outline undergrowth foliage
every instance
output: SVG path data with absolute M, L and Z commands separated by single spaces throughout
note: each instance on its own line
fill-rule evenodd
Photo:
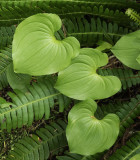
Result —
M 31 126 L 34 120 L 41 120 L 44 116 L 46 120 L 47 119 L 50 117 L 50 109 L 53 107 L 56 100 L 59 104 L 60 110 L 63 111 L 64 109 L 69 103 L 68 99 L 66 99 L 67 101 L 66 103 L 65 100 L 62 95 L 60 98 L 60 93 L 57 93 L 57 91 L 55 91 L 52 85 L 49 81 L 45 81 L 44 83 L 33 83 L 32 86 L 29 87 L 25 93 L 20 92 L 22 91 L 15 90 L 15 94 L 11 92 L 8 93 L 12 100 L 12 103 L 6 102 L 2 100 L 1 100 L 0 121 L 1 130 L 6 129 L 8 130 L 6 131 L 11 131 L 12 127 L 14 129 L 18 127 L 19 128 L 20 128 L 24 125 L 26 125 Z
M 24 0 L 18 1 L 4 1 L 2 0 L 0 5 L 1 9 L 0 13 L 1 15 L 0 21 L 2 25 L 7 24 L 16 24 L 20 22 L 26 18 L 34 14 L 47 12 L 48 13 L 55 13 L 62 17 L 76 16 L 87 15 L 92 15 L 99 16 L 109 19 L 107 18 L 113 17 L 110 19 L 115 19 L 119 22 L 118 17 L 122 19 L 123 20 L 125 16 L 123 12 L 120 12 L 123 10 L 129 8 L 133 8 L 137 11 L 139 11 L 139 5 L 134 2 L 129 2 L 126 0 L 114 0 L 113 2 L 110 0 L 105 0 L 107 1 L 101 0 L 74 0 L 71 1 L 67 0 L 57 0 L 59 1 L 49 0 L 29 1 Z M 125 21 L 126 22 L 121 21 L 124 23 L 129 23 Z M 109 15 L 108 12 L 112 12 Z M 112 10 L 112 11 L 108 11 L 108 10 Z
M 129 160 L 140 159 L 140 135 L 139 131 L 140 121 L 140 62 L 140 3 L 135 0 L 50 0 L 0 0 L 0 142 L 0 160 L 74 160 Z
M 88 46 L 90 47 L 97 43 L 99 41 L 106 41 L 112 44 L 114 44 L 124 35 L 132 31 L 130 29 L 126 27 L 118 27 L 120 26 L 116 23 L 110 23 L 100 19 L 101 18 L 91 18 L 89 17 L 88 19 L 84 18 L 79 18 L 65 19 L 63 22 L 65 27 L 66 35 L 67 36 L 73 36 L 77 38 L 82 46 Z M 58 32 L 62 33 L 61 31 Z
M 115 153 L 108 159 L 111 160 L 119 160 L 124 159 L 128 160 L 132 158 L 137 154 L 139 153 L 140 147 L 140 133 L 138 132 L 139 133 L 135 133 L 137 134 L 133 136 L 130 140 L 126 142 L 126 145 L 121 147 L 121 148 L 116 151 L 116 153 Z
M 6 71 L 8 67 L 12 62 L 11 47 L 8 47 L 3 50 L 1 50 L 0 57 L 1 57 L 0 60 L 0 65 L 1 63 L 0 68 L 0 87 L 1 91 L 4 87 L 8 86 L 8 83 L 6 75 Z
M 28 160 L 33 159 L 37 159 L 44 160 L 49 158 L 49 156 L 57 155 L 58 153 L 63 151 L 67 145 L 67 143 L 65 133 L 66 124 L 65 122 L 61 120 L 57 120 L 56 123 L 51 123 L 50 125 L 46 125 L 44 128 L 40 128 L 40 129 L 36 131 L 36 133 L 22 139 L 17 143 L 15 145 L 13 151 L 10 152 L 7 158 L 8 160 L 17 159 L 24 159 Z

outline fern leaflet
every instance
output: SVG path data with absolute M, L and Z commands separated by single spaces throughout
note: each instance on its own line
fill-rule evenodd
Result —
M 122 87 L 125 91 L 128 87 L 129 88 L 136 85 L 140 84 L 140 71 L 136 71 L 138 72 L 135 74 L 134 74 L 132 69 L 124 69 L 118 68 L 114 68 L 112 69 L 100 69 L 99 68 L 98 73 L 103 76 L 112 75 L 116 76 L 121 80 L 122 84 Z
M 10 152 L 7 158 L 7 160 L 37 160 L 35 159 L 42 160 L 46 160 L 49 158 L 50 154 L 51 156 L 57 154 L 63 150 L 63 148 L 67 146 L 67 140 L 66 142 L 65 132 L 66 124 L 65 122 L 61 120 L 57 120 L 57 122 L 55 123 L 51 123 L 50 125 L 46 125 L 45 127 L 40 129 L 35 132 L 37 133 L 32 135 L 21 139 L 19 142 L 14 145 L 14 149 Z
M 3 49 L 9 45 L 11 45 L 11 43 L 13 39 L 13 37 L 15 30 L 16 27 L 14 26 L 10 26 L 12 27 L 0 27 L 0 49 Z
M 63 108 L 68 106 L 65 105 L 69 105 L 69 99 L 67 98 L 62 99 L 62 95 L 60 98 L 60 93 L 59 93 L 55 90 L 54 90 L 53 86 L 50 81 L 46 81 L 43 83 L 33 83 L 31 87 L 30 85 L 29 87 L 25 93 L 21 92 L 22 91 L 15 90 L 15 93 L 9 92 L 8 94 L 11 98 L 13 102 L 12 103 L 6 102 L 8 103 L 2 103 L 0 106 L 1 106 L 0 111 L 0 126 L 1 130 L 5 129 L 10 132 L 12 130 L 10 129 L 20 128 L 24 125 L 26 125 L 31 126 L 34 120 L 39 120 L 45 117 L 45 119 L 48 119 L 50 115 L 50 108 L 53 108 L 56 100 L 61 102 L 59 105 L 64 105 L 64 107 L 63 106 L 59 106 Z
M 132 20 L 136 22 L 140 25 L 140 16 L 137 12 L 130 8 L 128 9 L 127 9 L 126 13 Z
M 32 15 L 39 13 L 45 13 L 43 12 L 49 13 L 53 13 L 57 14 L 62 18 L 77 16 L 79 17 L 83 15 L 87 15 L 98 16 L 102 18 L 104 18 L 108 20 L 112 20 L 119 23 L 129 26 L 129 24 L 127 16 L 122 11 L 125 9 L 129 8 L 130 6 L 139 11 L 139 4 L 136 4 L 136 2 L 127 2 L 126 4 L 126 0 L 113 0 L 113 2 L 110 0 L 105 0 L 107 1 L 101 0 L 87 0 L 89 1 L 83 0 L 57 0 L 59 1 L 51 0 L 40 0 L 32 1 L 34 0 L 29 1 L 24 0 L 20 1 L 1 1 L 0 8 L 1 8 L 0 13 L 1 16 L 0 21 L 1 25 L 9 25 L 16 24 L 20 22 L 26 18 Z M 119 22 L 118 20 L 119 17 Z
M 5 48 L 5 50 L 1 50 L 0 57 L 0 90 L 4 89 L 3 88 L 8 86 L 7 76 L 6 75 L 6 71 L 8 67 L 12 62 L 11 53 L 11 45 L 9 48 Z
M 138 132 L 137 134 L 133 136 L 130 140 L 128 140 L 125 146 L 123 146 L 114 153 L 109 159 L 110 160 L 123 160 L 121 159 L 126 160 L 130 160 L 130 158 L 134 156 L 136 154 L 140 152 L 140 133 Z
M 66 32 L 66 36 L 73 36 L 77 38 L 80 42 L 82 46 L 92 46 L 98 42 L 99 41 L 106 41 L 112 44 L 116 43 L 122 36 L 132 31 L 127 28 L 119 27 L 118 24 L 114 23 L 107 23 L 98 18 L 97 19 L 91 18 L 88 20 L 84 18 L 72 18 L 70 19 L 65 19 L 63 22 Z M 60 37 L 62 37 L 64 36 L 62 30 L 61 30 L 58 32 Z
M 120 131 L 119 136 L 122 137 L 124 132 L 126 131 L 126 129 L 130 127 L 134 122 L 135 118 L 137 118 L 140 114 L 140 95 L 137 95 L 136 98 L 131 98 L 131 100 L 126 102 L 122 104 L 123 103 L 113 103 L 113 102 L 106 105 L 105 105 L 98 107 L 96 114 L 96 116 L 100 119 L 101 119 L 106 115 L 109 113 L 115 113 L 120 119 Z

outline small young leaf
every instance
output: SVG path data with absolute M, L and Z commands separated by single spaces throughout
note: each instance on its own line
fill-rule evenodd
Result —
M 137 70 L 140 70 L 140 64 L 137 62 L 139 62 L 139 58 L 138 57 L 140 54 L 140 30 L 137 31 L 129 34 L 128 34 L 122 37 L 111 50 L 116 57 L 124 64 L 129 67 Z
M 96 70 L 100 67 L 105 65 L 108 63 L 108 59 L 107 54 L 101 52 L 97 50 L 89 48 L 85 48 L 80 50 L 80 55 L 74 59 L 72 61 L 71 65 L 64 70 L 60 72 L 59 73 L 58 79 L 56 83 L 55 88 L 59 90 L 60 92 L 69 97 L 80 100 L 85 100 L 89 98 L 91 98 L 95 100 L 98 99 L 102 99 L 107 98 L 115 94 L 119 91 L 121 87 L 121 83 L 119 79 L 117 77 L 113 76 L 101 76 L 96 73 Z
M 64 69 L 66 67 L 70 64 L 72 58 L 76 57 L 79 53 L 80 47 L 79 41 L 75 38 L 73 37 L 69 37 L 61 41 L 56 39 L 54 35 L 56 31 L 58 31 L 61 27 L 62 22 L 58 16 L 54 14 L 50 14 L 44 13 L 43 14 L 39 14 L 29 17 L 19 24 L 16 30 L 13 41 L 12 56 L 13 57 L 14 69 L 15 72 L 20 73 L 28 74 L 36 76 L 56 73 L 57 72 Z
M 92 100 L 90 99 L 85 101 L 84 101 L 75 105 L 69 113 L 68 118 L 68 125 L 66 130 L 66 134 L 69 146 L 71 152 L 83 155 L 93 155 L 99 152 L 103 152 L 104 150 L 108 149 L 113 145 L 116 140 L 119 133 L 119 119 L 117 115 L 113 114 L 109 114 L 106 116 L 101 120 L 95 119 L 94 114 L 97 108 L 97 104 Z

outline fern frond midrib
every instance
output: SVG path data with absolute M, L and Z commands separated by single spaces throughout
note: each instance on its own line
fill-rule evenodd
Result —
M 5 112 L 1 113 L 0 112 L 0 116 L 3 115 L 4 115 L 15 110 L 17 110 L 28 105 L 41 101 L 48 99 L 52 97 L 54 97 L 61 94 L 62 93 L 58 93 L 45 97 L 41 98 L 34 101 L 32 101 L 23 105 L 15 107 L 16 108 L 11 108 L 11 109 Z
M 1 58 L 1 63 L 2 61 L 3 60 L 3 63 L 5 63 L 5 61 L 10 60 L 9 64 L 5 67 L 4 65 L 4 68 L 0 70 L 0 75 L 4 73 L 4 71 L 5 73 L 7 69 L 12 62 L 12 58 L 9 56 L 2 53 L 0 53 L 0 57 L 4 58 L 2 57 L 5 56 L 4 60 L 3 58 L 2 60 Z
M 69 145 L 65 145 L 60 147 L 59 147 L 56 149 L 51 151 L 50 153 L 53 154 L 51 153 L 58 151 L 56 150 L 60 150 L 60 149 L 68 146 Z
M 89 34 L 93 35 L 91 34 L 95 35 L 93 34 L 98 35 L 96 34 L 100 35 L 104 35 L 104 33 L 102 32 L 81 32 L 77 33 L 68 33 L 68 36 L 81 35 L 91 35 Z M 115 36 L 122 37 L 123 34 L 119 34 L 111 33 L 107 33 L 108 35 Z
M 140 102 L 140 100 L 136 105 L 127 115 L 121 122 L 120 125 L 121 126 L 124 121 L 126 121 L 136 108 L 139 106 Z
M 52 141 L 53 137 L 56 137 L 60 135 L 65 133 L 65 130 L 63 130 L 63 131 L 56 135 L 51 137 L 49 140 L 51 139 Z M 68 146 L 69 145 L 65 145 L 63 146 L 62 146 L 54 150 L 50 151 L 50 153 L 52 153 L 61 148 Z M 45 144 L 47 142 L 46 140 Z M 48 140 L 48 142 L 49 142 L 49 141 Z
M 103 14 L 102 15 L 99 13 L 87 12 L 81 11 L 83 12 L 69 12 L 62 14 L 61 12 L 60 14 L 58 13 L 59 16 L 68 15 L 77 14 L 75 15 L 81 14 L 79 15 L 83 14 L 86 15 L 99 16 L 102 18 L 106 18 L 106 19 L 110 18 L 114 18 L 115 17 Z M 103 11 L 103 13 L 104 13 L 104 12 Z M 120 17 L 119 16 L 119 18 L 120 18 Z M 118 21 L 119 21 L 119 20 L 118 19 Z
M 24 18 L 12 19 L 5 19 L 7 20 L 3 19 L 5 20 L 1 19 L 0 18 L 0 22 L 4 22 L 17 21 L 22 21 L 26 18 L 28 17 L 26 17 Z
M 123 78 L 119 78 L 120 80 L 124 80 L 131 79 L 140 78 L 140 76 L 136 76 L 134 77 L 129 77 Z
M 122 160 L 128 160 L 129 156 L 130 156 L 138 150 L 140 149 L 140 145 L 136 147 L 136 148 L 126 155 L 126 157 Z
M 112 3 L 111 1 L 107 2 L 102 2 L 104 1 L 96 2 L 98 1 L 94 2 L 92 1 L 88 1 L 84 0 L 86 1 L 76 0 L 62 0 L 60 1 L 61 0 L 57 1 L 57 3 L 61 3 L 66 2 L 75 3 L 88 4 L 92 4 L 96 5 L 100 4 L 107 5 L 120 5 L 121 6 L 126 4 L 121 2 L 116 2 Z M 19 0 L 15 1 L 1 1 L 1 3 L 7 3 L 8 2 L 9 3 L 10 2 L 11 4 L 16 3 L 25 3 L 25 1 L 17 1 Z M 54 2 L 54 0 L 50 0 L 46 1 L 47 0 L 42 0 L 41 2 Z M 28 3 L 33 2 L 39 2 L 41 1 L 39 0 L 33 0 L 35 1 L 31 1 Z
M 60 132 L 55 135 L 53 135 L 53 136 L 48 138 L 48 140 L 42 140 L 42 142 L 33 148 L 32 151 L 34 151 L 39 150 L 40 146 L 45 144 L 48 143 L 50 143 L 48 142 L 52 140 L 56 138 L 55 137 L 62 135 L 65 133 L 65 130 L 64 130 Z M 58 149 L 61 148 L 68 146 L 67 145 L 63 145 L 65 146 L 62 146 L 58 148 L 54 150 L 50 151 L 50 154 L 56 151 L 56 150 L 60 150 Z M 29 150 L 27 154 L 31 153 L 30 152 Z M 26 147 L 23 143 L 22 145 L 24 145 Z M 22 157 L 21 158 L 22 160 Z
M 113 16 L 105 15 L 103 11 L 103 14 L 90 12 L 83 11 L 79 12 L 81 11 L 76 12 L 74 11 L 70 11 L 72 12 L 61 13 L 57 13 L 57 15 L 62 16 L 62 17 L 68 15 L 76 15 L 77 17 L 78 13 L 80 15 L 84 14 L 83 15 L 100 16 L 102 18 L 109 19 L 113 18 L 111 19 L 115 18 Z M 16 21 L 14 22 L 21 21 L 22 21 L 28 17 L 23 17 L 25 18 L 18 18 L 14 19 L 16 18 L 12 19 L 0 19 L 0 22 L 7 22 L 14 21 L 12 22 Z M 118 17 L 120 18 L 119 15 Z M 127 18 L 126 16 L 125 19 Z
M 139 24 L 137 25 L 140 25 L 140 16 L 137 12 L 130 8 L 126 11 L 126 13 L 130 18 L 131 19 Z
M 0 75 L 6 71 L 6 70 L 12 62 L 5 67 L 4 68 L 4 69 L 0 71 Z

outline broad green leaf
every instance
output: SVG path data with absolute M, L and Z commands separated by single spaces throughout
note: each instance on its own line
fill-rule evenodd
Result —
M 119 79 L 117 77 L 113 76 L 101 76 L 96 73 L 96 70 L 100 67 L 105 65 L 108 63 L 108 59 L 107 54 L 101 52 L 97 50 L 89 48 L 85 48 L 80 50 L 80 52 L 79 56 L 72 60 L 72 61 L 71 65 L 64 70 L 60 72 L 59 71 L 58 79 L 56 83 L 55 88 L 59 90 L 60 92 L 69 97 L 80 100 L 85 100 L 89 98 L 96 99 L 102 99 L 107 98 L 115 94 L 119 91 L 121 87 L 121 83 Z
M 79 42 L 76 38 L 72 37 L 69 37 L 61 41 L 56 39 L 54 35 L 56 31 L 58 31 L 61 27 L 62 23 L 60 19 L 57 15 L 53 14 L 52 14 L 42 13 L 44 14 L 39 14 L 29 17 L 19 24 L 16 30 L 13 41 L 12 54 L 14 66 L 14 71 L 18 73 L 22 73 L 27 74 L 39 76 L 37 75 L 43 75 L 55 73 L 61 70 L 62 70 L 70 64 L 72 58 L 76 57 L 79 53 L 80 46 Z
M 10 64 L 7 69 L 6 75 L 7 75 L 8 82 L 12 89 L 17 89 L 21 90 L 25 89 L 27 85 L 29 85 L 31 80 L 31 76 L 30 75 L 20 74 L 15 73 L 13 69 L 13 64 Z
M 140 53 L 139 55 L 136 59 L 136 60 L 140 65 Z
M 140 30 L 139 29 L 138 31 L 128 34 L 122 37 L 111 50 L 116 57 L 124 64 L 129 67 L 137 70 L 140 70 L 140 64 L 138 63 L 140 56 L 137 60 L 137 58 L 140 54 Z
M 130 160 L 140 160 L 140 154 L 135 154 L 137 155 L 133 156 Z
M 93 155 L 99 152 L 103 152 L 104 150 L 108 149 L 113 145 L 117 138 L 119 133 L 119 119 L 117 115 L 113 114 L 109 114 L 106 116 L 101 120 L 95 119 L 94 114 L 97 108 L 97 104 L 91 99 L 84 101 L 77 104 L 73 107 L 69 113 L 68 118 L 68 125 L 66 130 L 66 134 L 69 146 L 71 152 L 83 155 Z

